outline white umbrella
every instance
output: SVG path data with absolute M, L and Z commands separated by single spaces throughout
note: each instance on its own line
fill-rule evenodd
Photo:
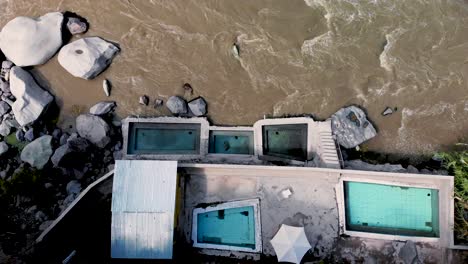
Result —
M 311 246 L 307 238 L 303 227 L 296 227 L 285 225 L 283 224 L 271 241 L 270 241 L 276 253 L 279 262 L 288 262 L 295 263 L 299 264 L 305 254 L 311 247 Z

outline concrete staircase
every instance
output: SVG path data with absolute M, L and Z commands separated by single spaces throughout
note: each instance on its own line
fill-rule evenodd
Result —
M 318 130 L 319 138 L 318 142 L 319 146 L 318 147 L 318 154 L 320 158 L 323 167 L 330 168 L 337 168 L 337 169 L 341 168 L 340 157 L 339 159 L 340 154 L 335 141 L 332 134 L 331 125 L 331 121 L 327 121 L 318 123 Z

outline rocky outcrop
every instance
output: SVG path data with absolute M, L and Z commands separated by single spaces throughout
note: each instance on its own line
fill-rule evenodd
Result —
M 18 66 L 31 66 L 43 64 L 49 60 L 62 46 L 62 34 L 61 30 L 64 17 L 62 13 L 56 12 L 49 13 L 36 19 L 25 17 L 17 17 L 6 24 L 3 28 L 0 34 L 0 48 L 8 59 Z
M 388 164 L 390 163 L 382 164 L 376 164 L 376 165 L 364 162 L 365 161 L 357 160 L 352 160 L 348 161 L 345 161 L 344 165 L 345 169 L 357 170 L 370 171 L 392 172 L 406 172 L 406 169 L 403 168 L 402 165 L 398 164 Z
M 90 108 L 89 113 L 91 114 L 100 116 L 101 115 L 105 115 L 113 111 L 115 108 L 117 106 L 115 101 L 104 101 L 97 103 L 97 104 Z
M 166 106 L 171 112 L 172 113 L 177 115 L 182 114 L 186 114 L 187 112 L 187 105 L 186 101 L 182 98 L 178 96 L 170 96 L 166 103 Z
M 108 67 L 112 60 L 119 50 L 117 46 L 98 37 L 91 37 L 77 40 L 63 47 L 60 51 L 58 56 L 58 60 L 61 66 L 74 76 L 85 79 L 92 79 L 98 75 Z
M 21 160 L 28 163 L 32 166 L 38 169 L 42 169 L 47 163 L 49 159 L 53 152 L 52 147 L 52 136 L 48 135 L 43 136 L 38 138 L 25 146 L 21 153 Z
M 63 145 L 56 149 L 56 150 L 51 158 L 51 160 L 55 167 L 75 167 L 81 165 L 83 161 L 87 154 L 88 148 L 89 150 L 90 145 L 86 139 L 82 138 L 73 138 Z
M 195 116 L 202 116 L 206 115 L 207 111 L 207 105 L 205 100 L 201 97 L 198 98 L 193 100 L 188 103 L 188 107 L 189 107 L 191 113 Z
M 13 104 L 12 109 L 15 117 L 19 124 L 23 126 L 30 124 L 37 120 L 49 104 L 53 101 L 53 97 L 46 91 L 42 89 L 28 72 L 19 67 L 13 67 L 10 72 L 10 85 L 11 93 L 16 97 L 16 101 Z
M 11 132 L 11 128 L 4 120 L 0 125 L 0 135 L 2 135 L 4 137 L 8 136 Z
M 338 143 L 342 146 L 346 148 L 353 148 L 370 139 L 376 136 L 377 132 L 371 123 L 367 120 L 366 115 L 363 110 L 355 106 L 351 106 L 344 108 L 340 109 L 339 111 L 332 115 L 331 119 L 332 123 L 332 132 L 336 139 Z
M 101 118 L 97 116 L 89 114 L 84 115 L 77 116 L 76 123 L 76 128 L 80 136 L 88 140 L 97 146 L 102 148 L 106 146 L 110 141 L 109 132 L 110 134 L 110 128 L 108 124 Z

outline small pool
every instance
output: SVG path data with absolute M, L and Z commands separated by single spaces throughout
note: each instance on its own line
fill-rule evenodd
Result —
M 234 251 L 255 252 L 261 252 L 262 248 L 260 216 L 259 203 L 259 199 L 249 199 L 251 200 L 234 201 L 230 202 L 218 203 L 205 207 L 195 208 L 193 212 L 192 238 L 194 247 Z
M 129 127 L 128 143 L 127 154 L 199 154 L 200 150 L 200 124 L 158 123 L 130 123 Z
M 432 189 L 408 187 L 348 181 L 350 182 L 344 182 L 345 197 L 346 225 L 347 230 L 356 231 L 408 236 L 439 237 L 439 214 L 438 205 L 439 203 L 438 190 Z
M 214 244 L 230 246 L 242 247 L 251 249 L 255 249 L 255 233 L 254 210 L 253 206 L 225 209 L 224 209 L 198 214 L 198 227 L 197 242 L 202 243 Z
M 268 125 L 262 127 L 263 139 L 263 154 L 273 156 L 284 158 L 300 160 L 307 160 L 307 130 L 308 124 L 293 124 L 291 125 Z
M 253 138 L 253 131 L 233 131 L 219 130 L 210 131 L 209 144 L 209 153 L 216 154 L 231 154 L 250 155 L 254 155 Z

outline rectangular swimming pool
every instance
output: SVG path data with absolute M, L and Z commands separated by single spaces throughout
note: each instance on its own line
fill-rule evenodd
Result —
M 195 208 L 193 212 L 192 239 L 194 242 L 194 247 L 235 251 L 256 252 L 261 252 L 262 248 L 260 216 L 259 203 L 259 199 L 249 199 L 251 200 L 234 201 L 214 204 L 206 207 Z
M 231 154 L 252 155 L 254 154 L 253 137 L 253 131 L 239 131 L 216 130 L 210 131 L 209 142 L 209 153 L 216 154 Z
M 438 190 L 431 189 L 389 185 L 359 182 L 345 181 L 344 185 L 345 201 L 346 229 L 352 231 L 368 232 L 384 234 L 408 236 L 439 237 L 439 203 Z
M 198 227 L 197 242 L 230 246 L 243 247 L 251 249 L 255 249 L 255 233 L 254 210 L 254 206 L 250 206 L 246 207 L 224 209 L 198 214 Z
M 307 160 L 307 144 L 308 124 L 292 124 L 290 125 L 267 125 L 262 127 L 263 139 L 263 154 L 266 155 L 275 156 L 283 158 L 300 160 L 302 161 Z
M 133 123 L 133 122 L 129 124 L 129 132 L 128 139 L 127 154 L 199 154 L 200 150 L 200 124 L 186 123 Z

